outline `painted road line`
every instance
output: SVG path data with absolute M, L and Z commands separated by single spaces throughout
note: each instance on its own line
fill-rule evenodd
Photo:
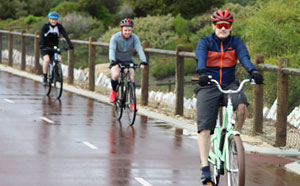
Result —
M 16 103 L 12 100 L 9 99 L 5 99 L 3 100 L 9 103 Z
M 51 120 L 45 117 L 41 117 L 41 119 L 49 123 L 54 124 L 54 121 Z
M 89 147 L 91 147 L 89 148 L 96 150 L 94 149 L 98 149 L 99 148 L 94 145 L 86 141 L 83 141 L 82 143 Z
M 142 178 L 140 177 L 135 177 L 136 180 L 140 183 L 145 186 L 153 186 L 151 184 Z

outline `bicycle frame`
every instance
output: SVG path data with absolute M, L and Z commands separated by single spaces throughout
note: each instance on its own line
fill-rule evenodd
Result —
M 53 85 L 57 99 L 60 99 L 62 92 L 63 82 L 62 71 L 59 60 L 58 59 L 58 52 L 61 50 L 57 47 L 55 46 L 52 48 L 48 48 L 48 50 L 52 50 L 54 52 L 53 56 L 54 57 L 50 56 L 50 62 L 48 66 L 49 68 L 49 80 L 48 89 L 46 93 L 47 96 L 49 96 L 51 92 L 52 87 L 52 83 Z
M 120 76 L 118 80 L 119 82 L 119 86 L 120 84 L 119 88 L 122 88 L 121 93 L 122 104 L 122 108 L 124 108 L 125 107 L 127 102 L 129 101 L 127 100 L 126 99 L 126 92 L 128 89 L 129 83 L 131 83 L 130 76 L 130 68 L 134 68 L 137 67 L 136 64 L 130 63 L 133 65 L 128 67 L 124 65 L 120 64 L 121 72 Z M 125 74 L 124 70 L 126 70 L 127 68 L 127 72 Z M 125 82 L 125 77 L 126 79 L 126 85 Z M 125 89 L 124 91 L 124 87 L 125 85 Z

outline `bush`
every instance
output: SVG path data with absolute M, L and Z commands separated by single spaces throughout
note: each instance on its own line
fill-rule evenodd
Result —
M 82 34 L 90 31 L 91 28 L 93 24 L 96 24 L 97 20 L 94 19 L 90 16 L 85 16 L 74 13 L 70 13 L 72 14 L 68 14 L 61 19 L 61 22 L 65 28 L 68 33 L 72 33 L 77 37 Z
M 175 59 L 169 58 L 159 58 L 152 61 L 151 62 L 151 73 L 157 80 L 166 78 L 170 76 L 174 76 L 176 71 L 176 63 Z M 193 73 L 196 71 L 196 63 L 194 59 L 188 59 L 186 58 L 184 62 L 184 73 L 185 75 Z
M 181 37 L 184 35 L 188 36 L 189 34 L 189 30 L 187 22 L 179 13 L 174 19 L 173 18 L 172 24 L 174 27 L 177 34 Z
M 38 22 L 42 20 L 42 17 L 32 16 L 34 15 L 28 15 L 24 20 L 24 21 L 26 24 L 30 24 Z
M 72 13 L 78 11 L 79 7 L 79 4 L 74 2 L 65 1 L 60 3 L 54 8 L 50 10 L 53 11 L 55 11 L 59 13 L 63 16 L 68 15 L 66 14 Z
M 145 41 L 149 41 L 150 43 L 150 47 L 153 48 L 165 48 L 171 44 L 174 44 L 178 38 L 178 36 L 172 29 L 172 21 L 174 18 L 170 15 L 166 15 L 168 16 L 149 16 L 142 18 L 135 18 L 134 20 L 135 26 L 133 32 L 137 34 L 142 42 Z M 117 32 L 120 31 L 120 27 L 116 25 L 116 27 L 110 29 L 100 38 L 97 40 L 104 42 L 109 42 L 112 35 Z

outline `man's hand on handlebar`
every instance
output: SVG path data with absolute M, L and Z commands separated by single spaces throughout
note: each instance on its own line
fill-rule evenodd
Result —
M 139 65 L 141 69 L 144 69 L 145 65 L 149 65 L 148 64 L 147 62 L 140 62 L 140 65 Z
M 258 84 L 263 84 L 264 79 L 262 75 L 256 70 L 254 70 L 249 73 L 250 75 L 249 79 L 254 79 L 255 83 Z
M 199 85 L 204 86 L 209 84 L 210 80 L 209 76 L 208 76 L 207 72 L 203 71 L 199 72 Z

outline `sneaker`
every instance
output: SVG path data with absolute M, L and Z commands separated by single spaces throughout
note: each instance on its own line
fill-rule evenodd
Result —
M 43 84 L 44 86 L 48 85 L 48 81 L 47 77 L 44 77 L 43 80 Z
M 213 185 L 213 184 L 210 173 L 210 167 L 208 166 L 204 166 L 206 167 L 202 167 L 202 175 L 201 180 L 203 185 Z
M 133 103 L 131 104 L 130 105 L 131 110 L 134 110 L 134 104 Z M 138 111 L 137 105 L 136 107 L 136 111 Z
M 115 100 L 117 93 L 116 91 L 112 91 L 110 95 L 110 98 L 109 99 L 112 104 L 113 102 L 114 104 Z

